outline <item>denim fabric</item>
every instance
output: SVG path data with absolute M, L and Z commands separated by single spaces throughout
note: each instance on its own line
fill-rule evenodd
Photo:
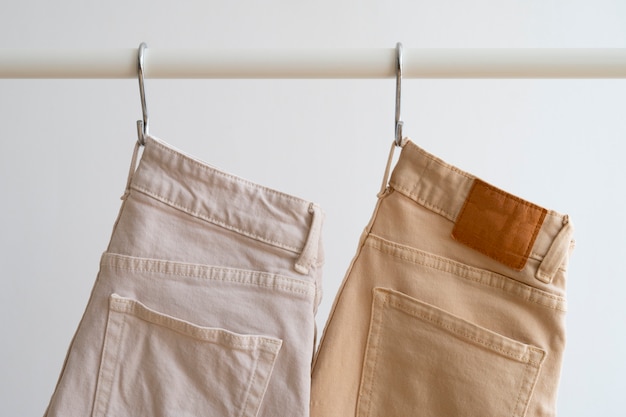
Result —
M 494 187 L 424 151 L 408 140 L 404 146 L 387 187 L 380 195 L 373 217 L 363 233 L 358 250 L 337 296 L 314 363 L 311 416 L 316 417 L 375 416 L 379 417 L 528 416 L 554 416 L 563 349 L 565 345 L 565 288 L 568 257 L 572 246 L 572 228 L 568 217 L 542 208 Z
M 322 214 L 317 205 L 243 180 L 213 168 L 152 137 L 147 139 L 139 165 L 135 171 L 136 148 L 123 204 L 85 312 L 70 349 L 46 416 L 260 416 L 309 416 L 311 362 L 315 346 L 315 313 L 319 302 L 322 256 L 320 237 Z

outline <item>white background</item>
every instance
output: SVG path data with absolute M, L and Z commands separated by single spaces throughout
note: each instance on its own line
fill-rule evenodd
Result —
M 548 208 L 570 214 L 576 228 L 577 247 L 570 265 L 568 336 L 559 401 L 560 416 L 623 416 L 626 385 L 626 277 L 624 263 L 626 252 L 626 187 L 626 80 L 404 80 L 403 113 L 405 132 L 421 147 L 491 183 Z M 84 309 L 117 213 L 141 111 L 137 82 L 130 80 L 0 80 L 0 416 L 41 416 L 52 393 L 69 343 Z M 618 0 L 432 1 L 250 1 L 37 1 L 3 2 L 0 6 L 0 48 L 134 48 L 142 41 L 155 48 L 393 48 L 399 40 L 408 48 L 626 47 L 626 2 Z M 393 133 L 395 80 L 146 80 L 152 134 L 216 166 L 259 183 L 318 202 L 326 210 L 325 235 L 326 252 L 325 297 L 317 319 L 322 327 L 361 233 L 372 212 Z

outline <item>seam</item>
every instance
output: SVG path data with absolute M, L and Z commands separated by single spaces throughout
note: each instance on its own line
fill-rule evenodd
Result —
M 209 166 L 189 156 L 183 154 L 178 151 L 169 148 L 157 141 L 153 139 L 153 144 L 168 153 L 179 159 L 182 159 L 200 168 L 205 171 L 210 171 L 218 175 L 235 181 L 239 183 L 263 190 L 277 196 L 282 197 L 294 202 L 310 204 L 308 201 L 290 195 L 255 183 L 253 182 L 231 174 L 226 173 L 214 167 Z
M 436 163 L 436 164 L 452 171 L 465 177 L 469 179 L 474 179 L 475 177 L 459 169 L 454 166 L 449 164 L 429 153 L 419 148 L 416 144 L 412 142 L 408 142 L 406 145 L 413 148 L 422 156 L 428 158 L 432 162 Z
M 143 186 L 134 183 L 131 188 L 143 193 L 167 204 L 186 213 L 198 218 L 222 227 L 229 230 L 239 233 L 243 235 L 275 246 L 292 252 L 299 253 L 300 249 L 271 239 L 265 238 L 261 236 L 230 225 L 222 221 L 190 209 L 149 190 Z
M 113 385 L 119 364 L 119 355 L 123 342 L 124 332 L 127 325 L 126 319 L 126 315 L 113 310 L 113 313 L 121 314 L 121 323 L 114 323 L 117 331 L 113 356 L 108 358 L 109 365 L 111 368 L 106 370 L 112 372 L 108 376 L 110 379 L 106 381 L 107 386 L 102 388 L 106 389 L 105 393 L 106 397 L 105 402 L 101 405 L 102 411 L 96 415 L 99 415 L 105 416 L 108 412 L 111 400 Z M 108 353 L 103 352 L 102 356 L 103 364 L 100 366 L 105 367 L 108 366 L 103 361 L 112 353 Z M 109 330 L 110 322 L 107 323 L 106 335 L 110 336 Z M 109 308 L 109 314 L 111 314 L 110 307 Z
M 437 213 L 442 215 L 452 221 L 456 219 L 449 211 L 445 210 L 438 206 L 428 203 L 426 199 L 420 197 L 415 193 L 403 186 L 395 184 L 392 184 L 392 187 L 419 204 Z
M 390 184 L 392 187 L 394 189 L 406 197 L 432 211 L 443 216 L 449 220 L 454 222 L 455 218 L 449 211 L 445 210 L 438 206 L 428 203 L 424 198 L 419 198 L 417 194 L 413 193 L 408 189 L 392 181 Z M 545 256 L 535 251 L 530 250 L 532 251 L 528 254 L 528 258 L 537 261 L 541 262 Z M 564 272 L 567 272 L 567 269 L 561 266 L 557 269 Z M 546 216 L 551 214 L 549 211 Z M 503 262 L 499 259 L 495 259 L 501 262 Z M 543 221 L 545 224 L 545 216 Z
M 237 227 L 232 226 L 222 221 L 209 216 L 204 215 L 196 211 L 191 210 L 188 208 L 171 200 L 151 191 L 144 187 L 138 184 L 133 184 L 132 188 L 138 191 L 155 198 L 169 205 L 193 216 L 206 221 L 249 237 L 293 252 L 299 253 L 299 249 L 295 247 L 281 243 L 275 240 L 265 238 L 254 233 L 251 233 Z
M 513 417 L 517 416 L 519 414 L 518 411 L 520 404 L 522 400 L 522 394 L 524 390 L 526 383 L 525 378 L 523 378 L 523 380 L 521 384 L 520 383 L 520 388 L 518 392 L 517 398 L 515 406 L 513 410 Z M 524 376 L 526 377 L 528 373 L 529 369 L 529 365 L 527 364 L 524 370 Z
M 566 308 L 560 306 L 557 304 L 565 304 L 565 299 L 559 296 L 553 295 L 507 277 L 490 271 L 474 268 L 464 264 L 441 257 L 423 252 L 418 250 L 387 241 L 375 235 L 370 235 L 371 239 L 377 241 L 368 243 L 368 246 L 381 252 L 414 264 L 418 264 L 428 268 L 441 270 L 444 272 L 452 272 L 441 269 L 426 262 L 421 261 L 389 251 L 384 250 L 383 246 L 388 246 L 403 251 L 412 252 L 421 256 L 427 259 L 431 259 L 463 270 L 469 273 L 473 273 L 510 281 L 517 286 L 521 286 L 531 293 L 525 298 L 520 294 L 513 292 L 507 291 L 503 288 L 492 284 L 479 277 L 472 277 L 468 275 L 464 275 L 454 274 L 455 276 L 499 290 L 508 294 L 516 296 L 544 307 L 559 311 L 566 312 Z M 544 297 L 551 300 L 558 305 L 551 305 L 543 301 Z
M 257 376 L 257 371 L 259 363 L 259 359 L 258 354 L 255 358 L 255 362 L 254 367 L 250 381 L 246 389 L 245 396 L 245 400 L 243 406 L 239 415 L 239 417 L 242 417 L 248 414 L 247 410 L 250 398 L 250 392 L 254 382 Z
M 380 341 L 382 337 L 382 325 L 384 318 L 384 310 L 382 309 L 389 301 L 387 296 L 382 301 L 381 310 L 377 313 L 376 324 L 376 334 L 375 351 L 374 362 L 371 371 L 370 379 L 370 383 L 369 398 L 373 398 L 373 394 L 375 390 L 375 384 L 376 380 L 375 377 L 379 361 L 381 350 L 380 345 Z M 373 401 L 369 400 L 368 405 L 367 415 L 370 416 L 373 403 Z
M 435 324 L 447 330 L 452 333 L 486 347 L 503 355 L 524 363 L 531 363 L 535 364 L 529 357 L 528 355 L 518 355 L 492 343 L 467 333 L 447 324 L 443 321 L 434 319 L 423 313 L 418 310 L 406 307 L 399 302 L 389 301 L 387 304 L 410 315 Z
M 273 285 L 256 282 L 250 282 L 242 278 L 237 279 L 233 278 L 229 278 L 208 276 L 198 276 L 197 274 L 187 273 L 179 273 L 164 271 L 158 271 L 148 268 L 138 268 L 126 267 L 115 265 L 106 264 L 105 267 L 132 272 L 141 272 L 153 274 L 160 274 L 173 276 L 177 276 L 202 280 L 207 280 L 229 282 L 261 287 L 280 289 L 285 291 L 307 295 L 310 294 L 311 291 L 295 289 L 290 286 L 284 285 Z M 210 269 L 217 272 L 230 272 L 234 270 L 214 268 Z M 263 273 L 256 274 L 252 273 L 247 276 L 264 276 Z M 303 284 L 308 286 L 308 283 L 304 282 L 297 282 L 295 285 Z M 264 275 L 273 278 L 277 278 L 277 276 L 269 274 L 271 275 Z
M 540 361 L 533 370 L 532 368 L 531 370 L 530 363 L 526 365 L 524 372 L 524 377 L 518 395 L 515 407 L 513 411 L 513 417 L 520 416 L 518 417 L 523 417 L 524 413 L 527 409 L 537 382 L 541 365 Z M 542 354 L 541 358 L 542 362 L 546 353 L 542 350 L 538 351 Z M 519 408 L 521 404 L 522 408 L 520 410 Z M 525 396 L 525 402 L 523 399 Z
M 515 252 L 505 251 L 505 255 L 506 254 L 519 259 L 516 263 L 505 259 L 505 258 L 498 254 L 494 254 L 491 250 L 499 248 L 495 245 L 484 245 L 489 247 L 485 249 L 475 243 L 471 242 L 462 241 L 463 244 L 477 251 L 478 252 L 495 260 L 518 271 L 524 268 L 525 263 L 525 257 Z
M 536 260 L 534 261 L 542 262 L 545 257 L 545 256 L 540 254 L 540 253 L 535 252 L 531 252 L 530 256 L 529 254 L 529 259 Z M 562 265 L 557 266 L 557 270 L 563 272 L 567 272 L 567 268 Z
M 380 351 L 380 340 L 382 335 L 384 307 L 389 303 L 389 296 L 386 294 L 377 300 L 374 294 L 374 302 L 372 308 L 372 320 L 370 332 L 374 332 L 375 340 L 372 340 L 374 346 L 366 346 L 367 351 L 365 356 L 365 360 L 368 361 L 367 353 L 374 349 L 373 363 L 368 367 L 367 361 L 364 365 L 364 370 L 369 370 L 368 375 L 363 377 L 367 378 L 368 391 L 367 396 L 367 408 L 363 417 L 370 416 L 373 403 L 372 399 L 375 388 L 375 375 L 379 361 Z M 361 417 L 361 413 L 359 413 L 359 417 Z
M 112 310 L 123 315 L 125 324 L 127 316 L 140 320 L 150 325 L 158 326 L 164 329 L 201 342 L 204 342 L 230 349 L 239 349 L 248 351 L 261 350 L 266 351 L 267 349 L 261 344 L 265 343 L 280 346 L 281 342 L 262 336 L 237 334 L 227 330 L 218 328 L 200 326 L 187 321 L 170 316 L 151 309 L 132 299 L 120 298 L 115 300 L 115 304 L 122 304 L 122 306 L 114 306 Z
M 314 290 L 314 284 L 306 281 L 300 281 L 287 277 L 267 273 L 241 270 L 224 268 L 206 267 L 208 268 L 205 272 L 209 272 L 209 274 L 194 274 L 193 271 L 184 272 L 170 271 L 162 271 L 154 268 L 125 266 L 106 261 L 102 263 L 103 267 L 125 271 L 133 272 L 176 276 L 201 280 L 229 282 L 267 288 L 273 288 L 299 294 L 308 295 Z M 284 280 L 293 285 L 281 285 L 279 284 L 273 285 L 260 282 L 250 282 L 246 277 L 266 277 L 281 281 Z M 210 273 L 211 272 L 242 275 L 244 277 L 236 278 L 230 278 L 221 276 L 217 277 Z M 293 286 L 310 286 L 311 290 L 293 288 Z M 146 262 L 139 259 L 138 262 Z M 153 261 L 157 263 L 163 261 Z M 176 265 L 185 265 L 183 264 L 173 264 Z

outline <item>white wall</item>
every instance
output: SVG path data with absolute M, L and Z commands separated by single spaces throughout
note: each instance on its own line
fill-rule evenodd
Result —
M 500 187 L 546 207 L 570 214 L 575 224 L 577 245 L 570 267 L 568 337 L 559 404 L 560 416 L 622 416 L 626 368 L 626 277 L 623 259 L 626 252 L 625 188 L 626 80 L 405 80 L 403 92 L 404 132 L 422 147 Z M 53 390 L 68 345 L 85 306 L 119 206 L 140 111 L 136 80 L 0 80 L 0 330 L 0 416 L 41 415 Z M 392 48 L 398 40 L 406 47 L 626 47 L 626 3 L 620 0 L 430 1 L 204 1 L 35 1 L 4 2 L 0 6 L 0 48 L 129 48 L 145 41 L 152 47 L 236 48 L 333 47 Z M 152 133 L 218 167 L 263 184 L 319 202 L 326 211 L 325 237 L 327 257 L 324 300 L 318 319 L 323 324 L 361 232 L 372 211 L 393 132 L 394 80 L 146 80 Z

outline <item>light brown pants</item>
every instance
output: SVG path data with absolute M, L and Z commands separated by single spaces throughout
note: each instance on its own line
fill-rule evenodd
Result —
M 541 208 L 493 187 L 427 153 L 409 141 L 404 146 L 388 187 L 380 196 L 373 218 L 363 234 L 358 250 L 337 297 L 314 364 L 312 391 L 312 417 L 455 417 L 554 416 L 564 341 L 566 267 L 571 246 L 571 226 L 567 217 Z

